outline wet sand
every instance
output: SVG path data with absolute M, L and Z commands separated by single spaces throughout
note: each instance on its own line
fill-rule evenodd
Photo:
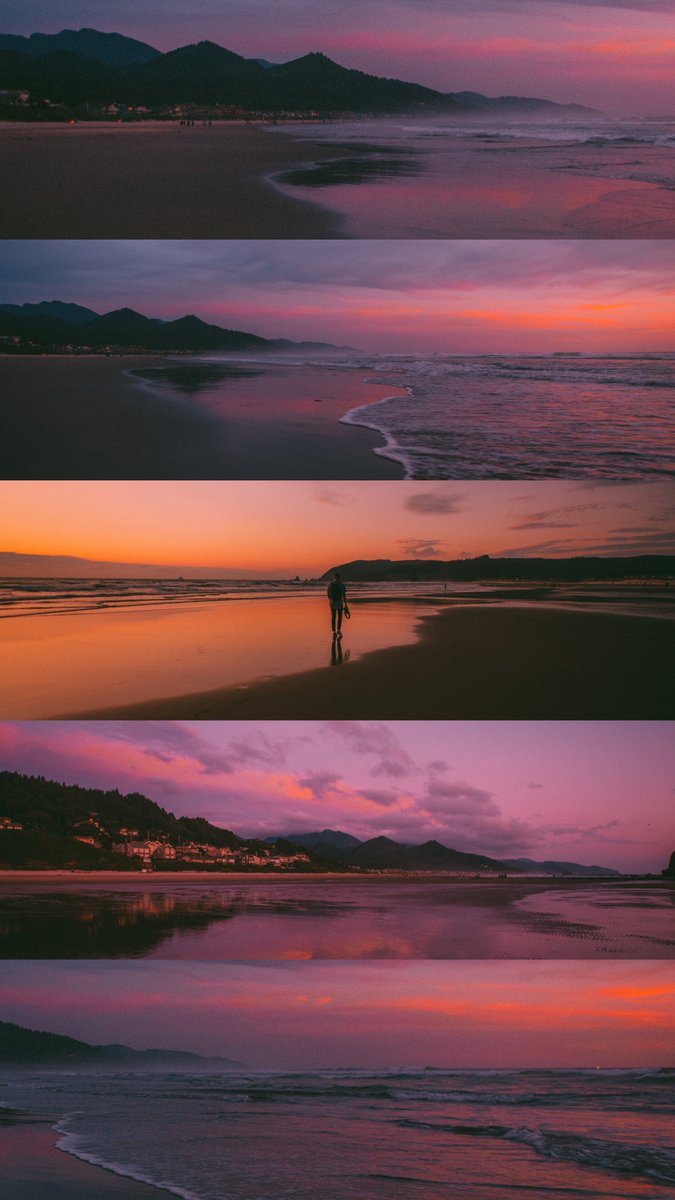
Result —
M 403 467 L 372 452 L 384 444 L 381 434 L 364 427 L 340 423 L 341 416 L 351 408 L 402 392 L 393 385 L 363 383 L 367 371 L 247 362 L 251 375 L 184 393 L 161 380 L 161 372 L 200 367 L 199 359 L 157 356 L 6 356 L 0 356 L 0 380 L 4 401 L 0 417 L 0 477 L 22 479 L 401 479 Z M 157 372 L 157 382 L 148 383 L 131 372 Z M 218 365 L 235 367 L 234 360 L 224 360 Z
M 639 959 L 675 957 L 673 914 L 675 882 L 657 878 L 556 878 L 504 876 L 474 869 L 458 873 L 375 872 L 365 875 L 257 875 L 160 872 L 133 879 L 122 873 L 69 877 L 59 872 L 2 874 L 3 894 L 0 903 L 0 958 L 77 959 L 157 958 L 189 961 L 351 959 L 593 958 L 608 955 Z
M 81 610 L 78 600 L 46 601 L 39 613 L 1 620 L 0 635 L 3 685 L 0 691 L 0 715 L 10 719 L 41 719 L 77 710 L 138 703 L 195 690 L 246 686 L 254 680 L 274 676 L 283 677 L 330 664 L 332 648 L 329 611 L 324 588 L 252 599 L 238 594 L 207 602 L 189 598 L 166 602 L 142 595 L 137 601 L 116 601 L 102 584 L 97 597 Z M 349 643 L 343 654 L 353 659 L 372 650 L 416 641 L 418 619 L 436 605 L 394 604 L 386 600 L 369 602 L 350 624 Z
M 5 238 L 319 238 L 340 237 L 340 219 L 319 205 L 284 196 L 267 182 L 266 175 L 298 162 L 298 150 L 292 136 L 271 136 L 260 127 L 217 122 L 211 127 L 182 128 L 175 122 L 146 122 L 130 125 L 91 122 L 73 126 L 57 124 L 0 124 L 0 149 L 6 179 L 13 180 L 0 196 L 0 227 Z
M 0 1124 L 0 1168 L 2 1172 L 2 1200 L 90 1200 L 95 1197 L 99 1200 L 161 1200 L 170 1196 L 165 1190 L 142 1184 L 80 1160 L 67 1153 L 58 1150 L 55 1145 L 58 1135 L 44 1123 L 20 1123 L 20 1116 L 12 1125 Z
M 625 146 L 572 144 L 514 138 L 510 144 L 489 144 L 484 138 L 447 131 L 445 138 L 430 139 L 428 147 L 413 142 L 417 153 L 400 163 L 401 171 L 387 169 L 387 154 L 383 156 L 381 177 L 367 154 L 359 154 L 359 144 L 321 142 L 320 130 L 314 144 L 303 131 L 299 139 L 299 154 L 304 146 L 304 167 L 280 173 L 277 184 L 285 196 L 319 201 L 341 215 L 343 235 L 353 238 L 632 238 L 666 238 L 675 236 L 675 195 L 668 181 L 672 180 L 672 150 L 670 146 L 631 146 L 629 164 Z M 395 161 L 399 131 L 390 132 Z M 348 165 L 352 173 L 345 187 Z
M 421 619 L 419 642 L 372 651 L 356 661 L 251 684 L 121 706 L 66 714 L 79 717 L 157 719 L 545 719 L 671 719 L 674 714 L 672 680 L 675 667 L 675 623 L 654 618 L 526 607 L 458 606 Z

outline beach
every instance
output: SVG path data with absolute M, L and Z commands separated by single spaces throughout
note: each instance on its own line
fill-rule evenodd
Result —
M 531 877 L 472 870 L 454 873 L 374 871 L 368 874 L 236 873 L 156 870 L 152 873 L 38 871 L 0 871 L 0 959 L 75 959 L 148 958 L 179 961 L 274 961 L 353 960 L 596 959 L 674 959 L 675 947 L 672 924 L 675 881 L 658 878 Z
M 378 431 L 340 422 L 343 415 L 354 407 L 403 393 L 394 384 L 364 382 L 368 373 L 362 369 L 251 360 L 241 364 L 225 359 L 205 361 L 174 356 L 5 356 L 0 356 L 0 376 L 4 399 L 0 422 L 0 475 L 7 478 L 34 479 L 277 479 L 395 479 L 403 476 L 403 467 L 372 452 L 385 441 Z
M 613 123 L 592 122 L 589 128 L 536 129 L 435 119 L 406 117 L 267 127 L 217 122 L 211 127 L 182 128 L 175 122 L 51 124 L 5 124 L 0 127 L 0 146 L 7 175 L 15 184 L 3 195 L 0 220 L 5 238 L 329 238 L 666 238 L 675 232 L 675 197 L 672 191 L 672 122 L 623 133 Z
M 12 179 L 13 187 L 4 189 L 0 209 L 0 224 L 5 238 L 319 238 L 340 236 L 339 219 L 319 205 L 284 196 L 268 184 L 265 176 L 297 162 L 298 152 L 292 136 L 270 137 L 260 126 L 217 122 L 211 127 L 181 128 L 177 122 L 147 122 L 132 124 L 92 122 L 77 124 L 0 124 L 0 145 L 6 177 Z
M 55 1148 L 58 1136 L 54 1130 L 47 1128 L 47 1119 L 25 1117 L 26 1123 L 22 1123 L 22 1115 L 18 1113 L 10 1125 L 0 1115 L 0 1165 L 3 1177 L 2 1189 L 5 1200 L 91 1200 L 93 1195 L 99 1200 L 158 1200 L 169 1197 L 170 1193 L 82 1161 Z
M 672 680 L 675 663 L 675 624 L 666 620 L 613 613 L 550 608 L 459 604 L 420 618 L 418 642 L 371 651 L 360 659 L 246 685 L 153 699 L 144 703 L 73 711 L 60 716 L 149 719 L 486 719 L 668 719 L 673 717 Z

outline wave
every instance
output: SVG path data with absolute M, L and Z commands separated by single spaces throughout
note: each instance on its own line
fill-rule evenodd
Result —
M 560 1133 L 543 1130 L 532 1130 L 522 1126 L 505 1134 L 506 1139 L 528 1145 L 537 1153 L 550 1159 L 572 1161 L 578 1164 L 606 1169 L 664 1184 L 675 1184 L 675 1150 L 635 1144 L 623 1144 L 601 1139 L 582 1136 L 572 1133 Z
M 82 1138 L 64 1129 L 61 1122 L 54 1127 L 56 1132 L 61 1135 L 56 1144 L 58 1149 L 82 1161 L 101 1168 L 119 1177 L 131 1179 L 177 1196 L 184 1200 L 202 1200 L 201 1196 L 178 1185 L 167 1179 L 154 1177 L 144 1168 L 119 1162 L 83 1148 L 81 1144 Z
M 483 1125 L 402 1119 L 395 1123 L 401 1127 L 479 1138 L 493 1138 L 525 1144 L 536 1153 L 551 1160 L 568 1161 L 579 1165 L 608 1170 L 658 1183 L 675 1184 L 675 1150 L 659 1147 L 618 1142 L 571 1133 L 529 1128 L 524 1126 L 514 1128 L 499 1124 Z

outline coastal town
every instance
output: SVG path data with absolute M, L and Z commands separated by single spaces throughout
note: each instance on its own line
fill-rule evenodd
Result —
M 298 847 L 285 846 L 277 842 L 268 845 L 263 842 L 233 839 L 234 845 L 217 845 L 210 842 L 185 839 L 124 826 L 115 829 L 107 828 L 96 813 L 92 813 L 85 819 L 74 823 L 63 842 L 62 863 L 68 865 L 68 841 L 72 842 L 127 859 L 128 868 L 149 872 L 165 869 L 213 869 L 235 871 L 263 870 L 288 871 L 309 869 L 310 855 Z M 11 817 L 1 817 L 0 822 L 0 834 L 22 833 L 28 837 L 30 833 L 25 824 Z M 119 869 L 124 869 L 124 863 L 118 862 Z

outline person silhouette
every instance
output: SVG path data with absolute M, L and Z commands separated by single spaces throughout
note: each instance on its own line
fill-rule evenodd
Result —
M 327 592 L 331 613 L 331 624 L 334 637 L 341 638 L 342 634 L 341 630 L 342 624 L 343 612 L 348 610 L 345 584 L 341 581 L 340 574 L 336 572 L 328 586 Z

